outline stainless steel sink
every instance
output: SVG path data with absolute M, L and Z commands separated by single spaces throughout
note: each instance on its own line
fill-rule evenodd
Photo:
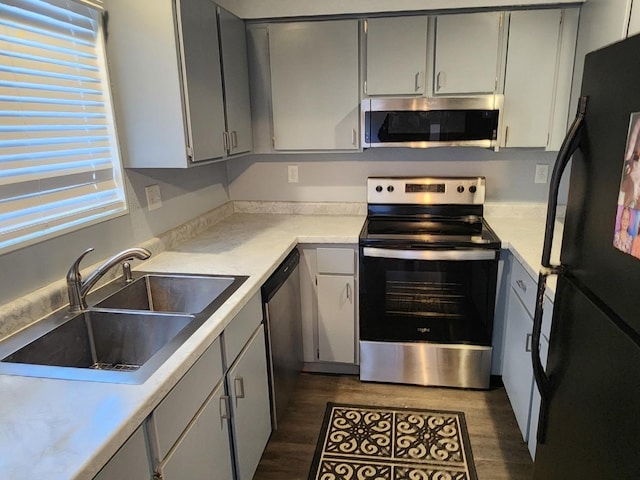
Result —
M 242 276 L 227 276 L 155 274 L 140 272 L 134 281 L 126 284 L 115 281 L 91 295 L 98 300 L 95 306 L 79 313 L 59 312 L 0 342 L 0 373 L 28 376 L 119 383 L 143 383 L 200 326 L 227 300 L 247 278 Z
M 96 308 L 102 308 L 153 311 L 157 312 L 200 313 L 236 282 L 237 277 L 221 276 L 158 274 L 145 274 L 136 280 L 126 285 L 118 291 L 95 305 Z

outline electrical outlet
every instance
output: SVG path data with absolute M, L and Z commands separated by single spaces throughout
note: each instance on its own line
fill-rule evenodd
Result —
M 547 164 L 537 164 L 536 166 L 534 183 L 539 184 L 545 184 L 547 183 L 548 177 L 549 165 Z
M 289 165 L 288 168 L 288 183 L 298 183 L 299 179 L 298 172 L 298 166 L 296 165 Z
M 151 211 L 162 207 L 162 201 L 159 184 L 147 186 L 145 188 L 145 194 L 146 192 L 148 210 Z

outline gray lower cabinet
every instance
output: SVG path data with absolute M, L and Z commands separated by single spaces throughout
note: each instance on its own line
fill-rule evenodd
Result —
M 250 480 L 254 474 L 271 433 L 271 419 L 267 373 L 264 327 L 261 323 L 243 350 L 228 371 L 226 376 L 231 402 L 233 435 L 236 460 L 237 480 Z
M 534 380 L 531 356 L 531 345 L 537 283 L 513 255 L 510 260 L 511 266 L 509 282 L 508 303 L 506 311 L 505 331 L 503 353 L 502 379 L 524 441 L 528 444 L 531 457 L 535 457 L 536 437 L 540 404 L 540 397 Z M 548 347 L 548 339 L 551 323 L 553 303 L 550 299 L 545 298 L 541 340 L 540 345 L 542 362 L 545 366 Z
M 144 433 L 143 428 L 139 427 L 97 475 L 93 480 L 149 480 L 151 476 L 150 460 Z
M 338 373 L 357 373 L 358 356 L 357 343 L 358 334 L 357 245 L 305 245 L 300 248 L 301 254 L 300 279 L 302 323 L 305 370 L 312 371 Z
M 164 480 L 182 480 L 186 478 L 193 480 L 214 478 L 218 480 L 233 480 L 232 456 L 229 441 L 229 429 L 227 419 L 227 400 L 224 394 L 224 384 L 220 383 L 217 388 L 213 391 L 185 432 L 179 439 L 158 471 Z

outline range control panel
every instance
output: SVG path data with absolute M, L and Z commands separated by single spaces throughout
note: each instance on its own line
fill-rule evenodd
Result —
M 408 204 L 425 205 L 448 204 L 479 205 L 484 204 L 485 194 L 485 177 L 369 177 L 367 185 L 367 199 L 369 204 Z

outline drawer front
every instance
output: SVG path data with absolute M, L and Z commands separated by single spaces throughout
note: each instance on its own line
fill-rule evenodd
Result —
M 533 317 L 535 310 L 535 304 L 537 292 L 537 281 L 533 279 L 516 258 L 512 256 L 511 281 L 511 286 L 518 296 L 531 316 Z
M 218 338 L 205 352 L 169 393 L 154 411 L 153 417 L 157 434 L 160 458 L 163 459 L 210 394 L 223 377 L 223 370 L 220 338 Z
M 341 274 L 355 274 L 355 252 L 353 249 L 343 248 L 317 248 L 317 265 L 318 273 Z
M 223 334 L 225 351 L 225 364 L 227 368 L 231 366 L 236 358 L 244 347 L 262 321 L 262 306 L 260 293 L 258 291 L 254 296 L 234 318 L 225 329 Z

